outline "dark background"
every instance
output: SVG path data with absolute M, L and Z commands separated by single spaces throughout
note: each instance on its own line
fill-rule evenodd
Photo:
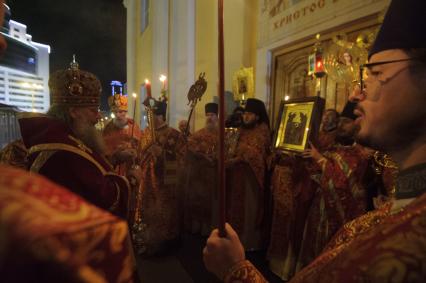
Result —
M 72 60 L 72 54 L 76 54 L 76 59 L 82 69 L 89 71 L 97 75 L 101 81 L 103 87 L 102 104 L 101 109 L 107 110 L 107 96 L 111 94 L 110 80 L 126 81 L 126 10 L 122 0 L 6 0 L 7 4 L 11 9 L 12 19 L 26 25 L 28 34 L 32 35 L 32 41 L 50 45 L 51 49 L 50 60 L 50 72 L 60 69 L 68 68 L 69 64 Z

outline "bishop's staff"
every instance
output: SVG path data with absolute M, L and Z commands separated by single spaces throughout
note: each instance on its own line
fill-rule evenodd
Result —
M 224 42 L 223 19 L 223 0 L 218 0 L 218 48 L 219 70 L 219 156 L 218 161 L 219 180 L 218 184 L 219 196 L 219 225 L 218 223 L 219 235 L 222 237 L 226 236 L 225 227 L 225 221 L 226 223 L 225 214 L 225 169 L 225 151 L 224 147 L 225 131 L 225 121 L 224 117 L 225 113 L 224 108 L 225 108 L 224 91 Z
M 186 139 L 189 135 L 189 124 L 195 107 L 198 101 L 200 101 L 202 96 L 205 92 L 207 88 L 207 82 L 205 79 L 205 74 L 204 72 L 199 74 L 199 78 L 198 79 L 190 88 L 187 95 L 188 101 L 188 105 L 190 105 L 190 111 L 186 126 L 185 125 L 184 136 Z

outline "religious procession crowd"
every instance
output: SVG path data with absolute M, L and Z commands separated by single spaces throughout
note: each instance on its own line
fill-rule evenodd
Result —
M 203 253 L 205 267 L 226 282 L 266 282 L 265 278 L 245 257 L 245 252 L 265 250 L 270 270 L 284 281 L 299 282 L 421 282 L 426 280 L 425 181 L 425 94 L 417 85 L 425 76 L 425 24 L 408 15 L 424 12 L 424 2 L 415 0 L 405 1 L 393 0 L 370 55 L 369 77 L 354 88 L 343 111 L 325 109 L 318 135 L 301 154 L 276 151 L 271 144 L 273 136 L 264 101 L 248 98 L 242 107 L 237 107 L 226 121 L 226 236 L 220 237 L 217 229 L 219 220 L 218 179 L 218 104 L 211 102 L 205 103 L 205 127 L 191 134 L 188 121 L 181 121 L 178 131 L 167 124 L 167 101 L 147 97 L 146 102 L 150 125 L 143 131 L 127 114 L 127 97 L 117 93 L 108 101 L 115 116 L 100 132 L 95 126 L 100 118 L 99 110 L 101 85 L 95 74 L 82 70 L 74 60 L 68 69 L 56 71 L 50 75 L 49 84 L 52 104 L 47 114 L 21 113 L 19 119 L 22 139 L 11 143 L 0 152 L 0 234 L 4 243 L 0 247 L 0 271 L 7 282 L 137 282 L 134 254 L 148 256 L 164 252 L 176 245 L 184 232 L 209 236 Z M 411 130 L 407 125 L 415 119 L 420 130 Z M 395 33 L 395 21 L 405 24 Z M 416 73 L 403 74 L 407 69 L 416 68 Z M 385 72 L 390 72 L 384 80 L 379 75 Z M 410 37 L 413 28 L 419 34 Z M 398 108 L 396 103 L 403 103 L 403 109 Z M 409 64 L 417 60 L 420 66 Z M 388 71 L 385 67 L 400 67 Z M 401 86 L 410 90 L 404 93 Z

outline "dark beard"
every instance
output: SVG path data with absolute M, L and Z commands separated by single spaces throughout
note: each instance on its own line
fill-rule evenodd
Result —
M 106 148 L 103 137 L 102 136 L 100 132 L 93 126 L 89 124 L 83 123 L 82 124 L 76 125 L 73 130 L 75 135 L 79 139 L 87 146 L 94 151 L 102 155 L 105 154 Z
M 245 129 L 251 129 L 255 128 L 256 124 L 257 126 L 257 121 L 254 121 L 249 123 L 243 122 L 241 125 L 242 128 Z
M 336 129 L 337 127 L 337 123 L 334 123 L 330 125 L 324 125 L 322 129 L 325 132 L 330 132 Z
M 217 131 L 217 127 L 218 128 L 216 124 L 212 123 L 209 124 L 208 122 L 205 127 L 208 131 L 212 132 Z

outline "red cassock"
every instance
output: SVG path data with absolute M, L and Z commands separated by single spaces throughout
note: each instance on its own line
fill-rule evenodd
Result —
M 267 158 L 269 153 L 270 143 L 270 131 L 267 124 L 262 123 L 250 129 L 241 128 L 238 141 L 233 158 L 227 160 L 226 179 L 227 194 L 226 199 L 226 219 L 234 228 L 237 232 L 246 250 L 259 250 L 263 248 L 265 241 L 265 232 L 267 225 L 265 225 L 265 213 L 268 209 L 265 205 L 267 199 L 265 185 L 267 166 Z
M 113 215 L 87 202 L 79 196 L 39 175 L 26 172 L 12 167 L 0 165 L 0 232 L 1 236 L 0 265 L 1 282 L 42 282 L 46 283 L 61 282 L 133 282 L 135 264 L 130 243 L 127 223 Z
M 36 172 L 61 185 L 101 208 L 108 210 L 124 218 L 128 218 L 130 188 L 127 179 L 113 173 L 113 169 L 106 159 L 88 147 L 81 141 L 74 137 L 71 131 L 67 125 L 61 121 L 39 114 L 35 116 L 30 114 L 24 114 L 19 120 L 21 130 L 21 134 L 25 145 L 29 152 L 29 168 L 31 172 Z

